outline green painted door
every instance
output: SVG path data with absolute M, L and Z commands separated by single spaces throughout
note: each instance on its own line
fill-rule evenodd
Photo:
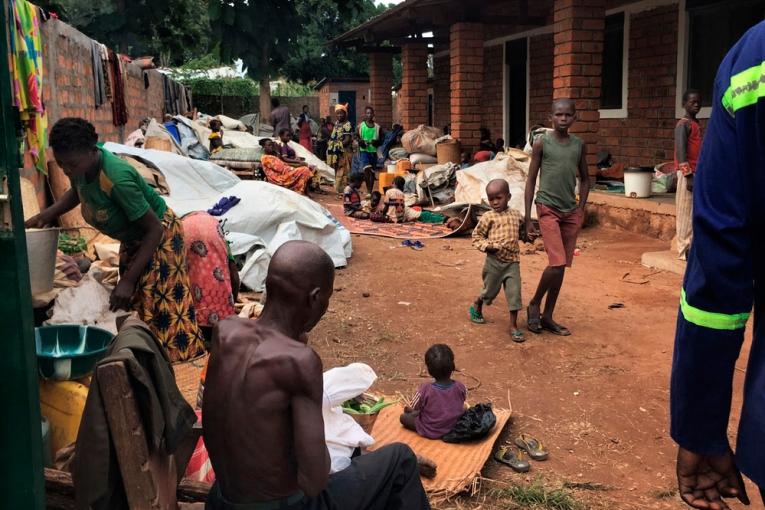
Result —
M 0 508 L 37 510 L 44 508 L 44 495 L 41 425 L 37 379 L 37 366 L 34 345 L 32 308 L 19 177 L 18 115 L 12 106 L 11 82 L 7 66 L 0 67 L 0 180 L 2 184 L 0 197 L 0 453 Z M 7 2 L 3 1 L 0 19 L 3 35 L 0 39 L 0 54 L 8 56 L 8 38 Z

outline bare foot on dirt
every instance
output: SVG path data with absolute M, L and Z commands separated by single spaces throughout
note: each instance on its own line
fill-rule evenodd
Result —
M 416 456 L 420 474 L 423 477 L 431 479 L 436 477 L 437 470 L 437 464 L 432 460 L 426 457 L 419 455 Z

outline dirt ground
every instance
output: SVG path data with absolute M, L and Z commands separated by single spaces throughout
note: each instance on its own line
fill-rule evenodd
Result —
M 427 378 L 422 354 L 432 343 L 448 343 L 454 351 L 460 379 L 468 386 L 470 403 L 492 401 L 497 408 L 512 404 L 513 414 L 508 437 L 524 432 L 536 435 L 550 448 L 551 458 L 545 463 L 533 463 L 531 473 L 521 476 L 491 460 L 484 471 L 486 489 L 538 481 L 550 488 L 569 487 L 574 498 L 588 508 L 644 509 L 685 508 L 674 493 L 674 445 L 669 436 L 669 377 L 681 277 L 644 268 L 639 263 L 642 252 L 667 249 L 667 243 L 619 231 L 596 227 L 584 229 L 578 242 L 581 253 L 567 273 L 555 318 L 574 332 L 568 338 L 528 333 L 524 345 L 510 342 L 504 295 L 484 311 L 488 324 L 476 326 L 467 319 L 467 308 L 479 291 L 483 255 L 472 248 L 468 237 L 426 241 L 422 252 L 400 247 L 400 240 L 353 235 L 353 255 L 347 268 L 337 271 L 335 292 L 327 315 L 310 336 L 327 369 L 359 360 L 372 366 L 380 377 L 372 390 L 386 395 L 409 395 Z M 523 298 L 527 303 L 547 262 L 543 251 L 522 256 Z M 455 508 L 516 508 L 488 497 L 483 494 L 453 502 Z M 749 339 L 738 365 L 731 434 L 734 439 Z M 756 501 L 750 508 L 763 508 L 752 485 L 749 494 Z M 624 308 L 608 309 L 613 303 L 622 303 Z M 521 314 L 521 325 L 525 328 L 525 313 Z

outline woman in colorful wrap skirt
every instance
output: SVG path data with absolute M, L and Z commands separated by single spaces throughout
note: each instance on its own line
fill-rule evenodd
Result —
M 26 227 L 43 227 L 53 222 L 61 215 L 81 204 L 83 219 L 98 231 L 121 242 L 120 257 L 120 280 L 110 296 L 110 310 L 135 310 L 141 320 L 147 324 L 167 351 L 171 361 L 187 361 L 204 353 L 203 337 L 198 326 L 188 279 L 182 224 L 160 195 L 150 187 L 132 166 L 98 145 L 98 136 L 93 125 L 81 118 L 66 118 L 58 121 L 51 130 L 49 139 L 56 161 L 70 179 L 72 187 L 54 204 L 26 222 Z

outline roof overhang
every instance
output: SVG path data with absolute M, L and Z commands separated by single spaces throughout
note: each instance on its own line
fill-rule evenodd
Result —
M 405 0 L 405 1 L 334 39 L 328 43 L 339 47 L 353 47 L 366 51 L 383 51 L 406 43 L 419 41 L 436 46 L 448 43 L 449 26 L 459 22 L 474 22 L 489 25 L 506 25 L 509 31 L 519 26 L 532 28 L 547 25 L 547 16 L 552 1 L 535 0 L 531 9 L 528 0 Z

